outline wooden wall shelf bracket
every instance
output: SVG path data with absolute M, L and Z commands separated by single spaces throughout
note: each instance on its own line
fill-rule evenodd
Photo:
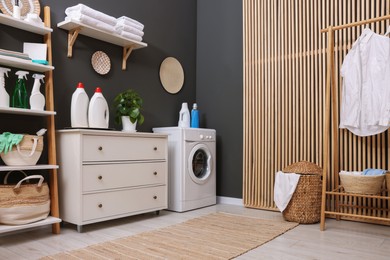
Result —
M 78 28 L 73 29 L 68 32 L 68 52 L 67 57 L 70 58 L 72 57 L 73 47 L 74 44 L 80 31 L 81 31 L 81 27 L 76 27 Z
M 132 46 L 127 46 L 123 47 L 123 53 L 122 66 L 122 70 L 126 70 L 126 64 L 127 60 L 131 53 L 134 48 L 134 46 L 130 45 Z

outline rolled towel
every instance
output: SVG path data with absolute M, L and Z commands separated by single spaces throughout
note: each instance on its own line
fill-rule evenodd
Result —
M 142 37 L 128 32 L 124 31 L 123 31 L 118 34 L 125 38 L 132 40 L 141 42 L 142 41 Z
M 123 31 L 137 35 L 141 37 L 143 37 L 144 33 L 143 31 L 131 26 L 123 25 L 118 25 L 118 23 L 115 27 L 115 30 L 119 33 L 121 33 Z
M 125 25 L 134 27 L 142 31 L 144 29 L 144 25 L 138 21 L 128 17 L 124 16 L 117 18 L 117 25 Z
M 93 18 L 101 21 L 110 25 L 115 26 L 117 22 L 117 18 L 108 15 L 99 11 L 93 9 L 83 4 L 79 4 L 74 6 L 66 8 L 65 13 L 69 16 L 71 16 L 70 13 L 79 13 L 83 15 L 86 15 Z
M 75 20 L 80 22 L 86 25 L 102 30 L 107 32 L 114 33 L 115 31 L 115 27 L 110 25 L 93 18 L 86 15 L 78 14 L 77 15 L 73 14 L 73 15 L 65 17 L 65 20 L 68 21 Z

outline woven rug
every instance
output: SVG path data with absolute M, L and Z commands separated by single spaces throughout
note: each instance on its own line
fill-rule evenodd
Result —
M 230 259 L 236 257 L 265 243 L 293 228 L 299 224 L 290 222 L 269 220 L 223 213 L 214 213 L 167 227 L 131 236 L 89 246 L 85 248 L 66 252 L 41 258 L 46 259 L 198 259 Z

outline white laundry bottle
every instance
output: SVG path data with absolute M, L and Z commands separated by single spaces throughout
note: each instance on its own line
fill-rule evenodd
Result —
M 89 104 L 88 115 L 89 127 L 96 128 L 108 128 L 109 124 L 109 111 L 107 102 L 103 95 L 100 87 L 97 87 L 94 94 L 91 99 Z
M 71 127 L 88 127 L 88 112 L 89 98 L 86 92 L 85 91 L 83 83 L 79 82 L 77 87 L 72 96 L 71 103 Z
M 190 113 L 188 107 L 188 105 L 185 101 L 182 105 L 181 109 L 179 113 L 179 118 L 178 125 L 179 127 L 188 128 L 190 127 Z
M 11 70 L 7 68 L 0 67 L 0 107 L 9 107 L 10 99 L 10 97 L 5 88 L 5 79 L 6 75 L 8 78 L 8 72 Z
M 41 87 L 40 81 L 44 82 L 43 78 L 46 76 L 42 74 L 33 74 L 32 78 L 33 77 L 35 79 L 31 95 L 29 100 L 30 102 L 30 108 L 33 110 L 39 110 L 43 111 L 44 109 L 45 103 L 45 99 L 44 95 L 40 92 L 40 85 Z

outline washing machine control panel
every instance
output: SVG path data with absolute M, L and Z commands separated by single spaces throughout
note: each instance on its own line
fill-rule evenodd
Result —
M 188 141 L 214 141 L 216 140 L 215 135 L 216 137 L 215 130 L 205 129 L 187 129 L 187 131 L 185 131 L 185 140 Z

